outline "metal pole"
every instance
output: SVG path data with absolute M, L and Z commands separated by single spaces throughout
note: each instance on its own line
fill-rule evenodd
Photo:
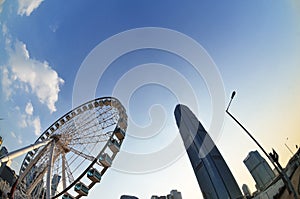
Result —
M 63 189 L 64 191 L 66 188 L 66 165 L 65 167 L 66 163 L 65 154 L 63 151 L 62 156 L 62 175 Z
M 283 169 L 278 167 L 278 166 L 270 156 L 259 143 L 251 134 L 231 113 L 228 110 L 233 98 L 235 95 L 236 94 L 235 91 L 232 94 L 231 99 L 228 106 L 226 110 L 226 113 L 242 128 L 247 134 L 257 145 L 263 152 L 268 158 L 271 162 L 280 175 L 282 179 L 287 187 L 290 193 L 293 193 L 294 198 L 297 199 L 297 195 L 295 190 L 290 180 L 286 174 L 283 170 Z M 279 166 L 281 167 L 280 164 Z
M 278 168 L 274 165 L 274 164 L 273 160 L 269 157 L 269 155 L 259 143 L 250 133 L 235 117 L 227 110 L 226 109 L 226 113 L 241 127 L 248 135 L 257 145 L 270 160 L 272 162 L 276 169 Z
M 38 148 L 47 144 L 52 140 L 50 139 L 47 140 L 33 144 L 30 145 L 20 149 L 14 151 L 9 153 L 6 155 L 0 158 L 0 164 L 6 162 L 22 155 L 28 152 Z
M 287 148 L 292 155 L 294 155 L 292 151 L 285 142 L 286 149 Z

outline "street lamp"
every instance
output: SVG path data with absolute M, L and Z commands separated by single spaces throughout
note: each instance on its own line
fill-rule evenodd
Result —
M 234 92 L 233 90 L 230 101 L 226 110 L 226 113 L 239 125 L 256 144 L 261 150 L 266 155 L 280 175 L 289 191 L 289 193 L 293 193 L 294 198 L 297 199 L 297 195 L 295 190 L 294 189 L 290 180 L 279 163 L 278 160 L 278 155 L 273 148 L 273 154 L 271 153 L 268 154 L 264 149 L 259 143 L 244 126 L 229 112 L 229 108 L 233 99 L 236 94 L 235 90 Z
M 285 143 L 284 145 L 285 145 L 288 150 L 292 155 L 293 156 L 294 155 L 292 151 L 289 146 Z M 289 138 L 285 139 L 288 140 L 288 139 Z

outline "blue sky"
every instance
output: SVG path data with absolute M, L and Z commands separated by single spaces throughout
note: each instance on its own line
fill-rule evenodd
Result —
M 194 1 L 183 2 L 171 0 L 163 1 L 70 1 L 44 0 L 12 1 L 0 0 L 0 21 L 1 25 L 0 44 L 1 92 L 0 117 L 6 119 L 0 123 L 0 134 L 4 139 L 4 144 L 10 151 L 34 142 L 40 134 L 57 119 L 72 108 L 74 101 L 74 84 L 82 65 L 94 48 L 106 40 L 121 32 L 137 28 L 158 27 L 177 31 L 191 38 L 201 45 L 214 62 L 222 80 L 227 102 L 232 90 L 237 90 L 237 96 L 230 109 L 249 129 L 269 152 L 273 146 L 278 151 L 282 165 L 286 163 L 290 155 L 284 146 L 285 142 L 295 151 L 295 144 L 299 145 L 300 93 L 299 81 L 300 69 L 300 5 L 298 1 L 292 0 L 288 2 L 266 1 Z M 132 120 L 140 127 L 144 127 L 151 138 L 138 139 L 138 132 L 130 122 L 127 130 L 129 135 L 123 146 L 124 151 L 139 154 L 150 154 L 164 148 L 174 140 L 178 134 L 173 113 L 179 93 L 174 93 L 172 89 L 165 85 L 160 85 L 150 81 L 149 84 L 140 87 L 132 94 L 128 105 L 123 101 Z M 166 194 L 172 189 L 177 189 L 182 192 L 184 198 L 200 198 L 201 194 L 186 155 L 180 154 L 163 167 L 154 171 L 137 174 L 133 172 L 121 172 L 116 168 L 109 171 L 102 182 L 93 189 L 89 198 L 94 198 L 101 193 L 106 198 L 117 198 L 122 194 L 132 194 L 142 198 L 149 198 L 153 194 Z M 208 129 L 213 116 L 212 100 L 205 77 L 198 74 L 191 64 L 176 54 L 157 49 L 146 48 L 127 53 L 119 57 L 111 63 L 101 78 L 95 92 L 95 97 L 111 95 L 118 82 L 139 67 L 148 68 L 142 64 L 153 63 L 148 67 L 154 67 L 155 63 L 166 65 L 186 79 L 195 93 L 198 111 L 197 116 Z M 212 135 L 239 184 L 247 183 L 254 191 L 254 182 L 242 161 L 249 151 L 257 148 L 230 118 L 225 115 L 221 131 Z M 158 103 L 165 112 L 158 112 L 157 118 L 164 121 L 161 129 L 153 131 L 145 126 L 151 124 L 150 107 Z M 170 85 L 177 82 L 175 76 L 157 73 L 156 78 L 165 78 Z M 130 83 L 135 83 L 149 75 L 142 71 L 123 87 L 128 87 Z M 116 166 L 127 164 L 121 158 L 116 160 Z M 11 164 L 17 169 L 22 157 Z M 99 54 L 99 64 L 106 56 Z M 112 48 L 107 48 L 107 53 L 113 53 Z M 138 169 L 149 168 L 142 164 Z M 174 41 L 175 46 L 180 41 Z

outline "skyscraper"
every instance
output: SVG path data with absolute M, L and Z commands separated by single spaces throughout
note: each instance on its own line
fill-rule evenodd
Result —
M 244 163 L 248 169 L 254 179 L 256 183 L 256 187 L 261 191 L 265 189 L 272 181 L 275 177 L 275 175 L 271 168 L 267 163 L 265 159 L 256 151 L 251 151 L 246 158 L 245 157 Z
M 204 198 L 217 199 L 229 198 L 232 199 L 242 198 L 243 197 L 238 185 L 226 163 L 215 144 L 206 131 L 200 122 L 188 107 L 184 105 L 177 105 L 174 112 L 176 120 L 176 122 L 186 149 L 197 179 Z

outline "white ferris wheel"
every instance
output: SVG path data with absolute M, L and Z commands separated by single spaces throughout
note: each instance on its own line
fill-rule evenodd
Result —
M 20 168 L 19 176 L 11 190 L 10 197 L 16 199 L 41 199 L 60 198 L 65 199 L 80 198 L 87 195 L 95 184 L 100 182 L 103 175 L 110 166 L 116 155 L 119 151 L 125 137 L 125 133 L 127 128 L 127 117 L 125 109 L 122 105 L 116 98 L 108 97 L 103 97 L 88 102 L 70 111 L 56 121 L 31 145 L 8 154 L 7 156 L 0 158 L 0 162 L 5 162 L 18 156 L 27 153 Z

